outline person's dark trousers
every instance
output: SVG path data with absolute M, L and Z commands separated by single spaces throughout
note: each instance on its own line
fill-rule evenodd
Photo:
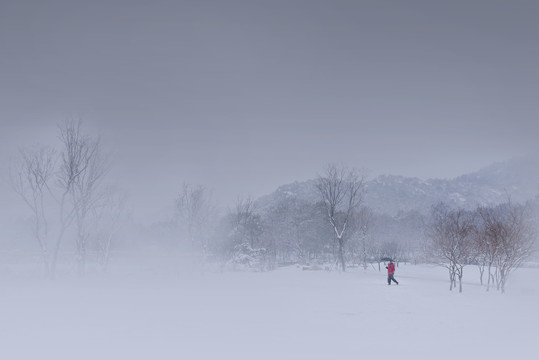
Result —
M 395 282 L 398 285 L 399 284 L 397 280 L 396 282 L 396 279 L 395 279 L 393 274 L 388 274 L 388 285 L 391 285 L 391 281 Z

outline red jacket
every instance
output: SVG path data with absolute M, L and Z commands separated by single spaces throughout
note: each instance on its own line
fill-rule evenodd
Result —
M 394 274 L 395 272 L 395 265 L 392 263 L 390 263 L 387 268 L 388 270 L 388 274 Z

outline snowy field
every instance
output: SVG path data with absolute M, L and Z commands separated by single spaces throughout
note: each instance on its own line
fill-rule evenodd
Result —
M 5 276 L 0 279 L 0 359 L 74 359 L 307 359 L 514 359 L 535 358 L 539 352 L 539 312 L 536 307 L 539 299 L 538 269 L 522 269 L 511 275 L 505 295 L 495 291 L 487 292 L 479 284 L 473 267 L 467 269 L 463 293 L 449 292 L 445 269 L 422 265 L 401 265 L 395 274 L 401 285 L 387 286 L 384 272 L 356 269 L 348 272 L 304 271 L 294 266 L 264 273 L 217 273 L 187 276 L 112 276 L 108 278 L 90 277 L 81 281 L 61 279 L 54 282 L 32 280 L 16 281 Z

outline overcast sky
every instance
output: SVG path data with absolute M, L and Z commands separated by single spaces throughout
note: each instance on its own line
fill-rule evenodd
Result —
M 539 2 L 514 0 L 391 1 L 239 0 L 207 1 L 71 0 L 49 1 L 0 0 L 0 146 L 3 162 L 21 146 L 54 141 L 55 124 L 69 117 L 83 118 L 89 132 L 101 135 L 115 162 L 111 177 L 132 194 L 135 205 L 153 211 L 173 201 L 183 182 L 199 183 L 214 189 L 215 197 L 225 204 L 240 196 L 260 196 L 271 192 L 279 185 L 316 177 L 330 161 L 368 170 L 371 177 L 381 173 L 428 178 L 450 178 L 514 156 L 537 151 L 539 128 Z

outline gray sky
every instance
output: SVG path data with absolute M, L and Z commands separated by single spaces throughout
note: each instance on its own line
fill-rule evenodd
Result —
M 151 213 L 173 199 L 183 182 L 205 184 L 225 205 L 239 196 L 261 196 L 288 182 L 316 177 L 330 161 L 370 170 L 371 176 L 384 173 L 425 178 L 458 176 L 497 161 L 538 150 L 539 80 L 539 2 L 514 0 L 392 1 L 239 0 L 219 1 L 113 1 L 44 1 L 0 1 L 0 148 L 3 162 L 21 146 L 54 140 L 55 124 L 69 117 L 82 117 L 90 131 L 100 133 L 106 146 L 112 151 L 115 165 L 111 176 L 132 194 L 135 205 Z

